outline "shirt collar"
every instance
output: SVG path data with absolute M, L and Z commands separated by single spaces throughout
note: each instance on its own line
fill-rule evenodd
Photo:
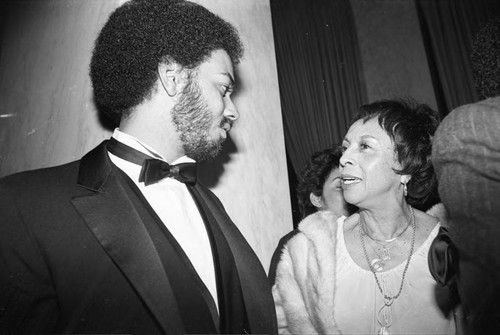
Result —
M 162 155 L 158 153 L 155 149 L 142 142 L 138 139 L 133 136 L 123 132 L 118 129 L 120 128 L 115 128 L 112 137 L 124 144 L 125 144 L 137 150 L 153 157 L 164 161 L 170 164 L 187 163 L 195 162 L 196 161 L 184 155 L 176 159 L 170 163 L 166 161 Z

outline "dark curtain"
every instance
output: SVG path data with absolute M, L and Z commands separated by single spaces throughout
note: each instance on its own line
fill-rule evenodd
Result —
M 360 56 L 352 11 L 348 0 L 271 0 L 271 6 L 281 99 L 285 131 L 286 146 L 295 172 L 300 171 L 306 161 L 314 151 L 322 150 L 340 142 L 345 134 L 353 113 L 359 105 L 365 102 L 366 92 L 362 78 L 362 72 Z
M 291 170 L 298 174 L 312 153 L 340 143 L 347 130 L 354 113 L 360 105 L 366 102 L 366 93 L 353 14 L 348 0 L 271 0 L 271 7 L 285 138 L 288 162 L 292 165 Z M 290 186 L 295 221 L 298 215 L 295 200 L 295 176 L 290 177 Z
M 456 107 L 479 100 L 472 78 L 469 55 L 472 38 L 481 24 L 499 13 L 500 7 L 500 0 L 416 0 L 420 23 L 435 92 L 440 113 L 443 117 Z

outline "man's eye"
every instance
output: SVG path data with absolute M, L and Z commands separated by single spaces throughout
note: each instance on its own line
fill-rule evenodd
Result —
M 231 93 L 232 92 L 231 87 L 224 85 L 220 86 L 222 87 L 222 96 L 225 97 L 227 93 Z

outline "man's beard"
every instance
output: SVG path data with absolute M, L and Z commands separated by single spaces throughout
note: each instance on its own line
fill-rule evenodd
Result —
M 185 155 L 197 161 L 201 161 L 216 157 L 222 149 L 222 145 L 225 139 L 222 136 L 215 140 L 210 140 L 210 130 L 214 122 L 214 117 L 202 96 L 201 90 L 193 77 L 185 88 L 179 99 L 178 103 L 172 108 L 172 119 L 179 137 L 182 144 Z M 223 116 L 220 126 L 232 122 Z

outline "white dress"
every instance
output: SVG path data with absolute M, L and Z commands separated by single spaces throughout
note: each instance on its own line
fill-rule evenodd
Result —
M 429 272 L 427 258 L 430 245 L 439 230 L 439 223 L 432 231 L 424 243 L 413 254 L 405 279 L 401 294 L 393 303 L 389 312 L 386 308 L 378 317 L 392 317 L 392 325 L 386 330 L 391 334 L 455 334 L 455 327 L 453 312 L 447 304 L 447 289 L 439 287 Z M 378 312 L 384 304 L 382 295 L 376 283 L 373 273 L 362 268 L 354 262 L 346 248 L 343 229 L 345 217 L 337 219 L 337 260 L 336 271 L 337 281 L 334 308 L 334 313 L 337 323 L 343 334 L 377 334 L 381 327 L 377 320 Z M 388 296 L 393 296 L 398 293 L 406 261 L 393 268 L 377 273 L 378 280 Z

